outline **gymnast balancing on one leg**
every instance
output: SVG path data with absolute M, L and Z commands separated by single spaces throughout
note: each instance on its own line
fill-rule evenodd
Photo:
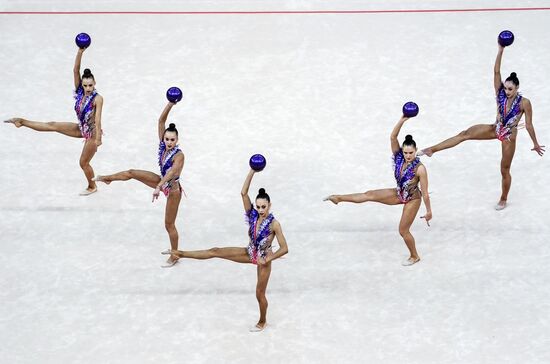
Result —
M 362 203 L 367 202 L 377 202 L 389 205 L 403 204 L 403 210 L 399 226 L 399 231 L 410 253 L 409 258 L 402 263 L 405 267 L 421 261 L 415 246 L 415 240 L 409 229 L 415 218 L 421 204 L 421 197 L 423 198 L 426 208 L 426 213 L 423 217 L 428 224 L 432 217 L 431 207 L 428 192 L 428 181 L 426 168 L 416 156 L 416 144 L 411 135 L 407 135 L 401 147 L 398 141 L 398 135 L 403 124 L 408 118 L 403 115 L 392 131 L 390 139 L 393 156 L 394 173 L 397 184 L 397 189 L 393 188 L 370 190 L 366 192 L 343 195 L 331 195 L 323 200 L 329 200 L 335 204 L 342 202 Z M 419 183 L 421 188 L 417 188 Z
M 141 170 L 132 169 L 105 176 L 98 175 L 94 180 L 109 184 L 114 181 L 126 181 L 132 179 L 137 180 L 154 189 L 153 194 L 153 201 L 158 198 L 161 190 L 167 198 L 165 213 L 165 227 L 168 233 L 171 247 L 168 251 L 178 249 L 178 243 L 179 237 L 175 222 L 181 198 L 182 189 L 179 180 L 184 164 L 184 155 L 178 145 L 178 131 L 172 122 L 167 129 L 165 125 L 169 112 L 176 103 L 168 102 L 159 118 L 158 125 L 159 146 L 158 159 L 161 174 L 160 176 L 152 172 Z M 171 255 L 163 267 L 170 267 L 177 263 L 178 259 L 177 255 Z
M 94 77 L 89 69 L 85 69 L 81 79 L 80 72 L 81 59 L 85 48 L 79 48 L 76 57 L 73 72 L 74 76 L 75 94 L 75 111 L 80 123 L 66 122 L 42 122 L 32 121 L 21 118 L 14 118 L 4 121 L 7 123 L 13 123 L 17 128 L 24 126 L 37 131 L 44 132 L 57 132 L 71 137 L 80 138 L 84 138 L 85 141 L 80 158 L 80 164 L 88 183 L 88 187 L 79 194 L 82 195 L 88 195 L 97 191 L 97 186 L 93 180 L 94 172 L 90 163 L 98 148 L 102 144 L 101 117 L 103 102 L 103 97 L 96 92 L 95 87 L 95 81 Z
M 532 122 L 532 107 L 530 101 L 518 93 L 519 83 L 516 73 L 512 72 L 503 84 L 500 71 L 504 47 L 499 44 L 498 51 L 494 67 L 494 87 L 496 95 L 497 109 L 496 123 L 492 124 L 480 124 L 472 126 L 457 135 L 431 147 L 422 150 L 418 155 L 426 155 L 430 157 L 435 153 L 455 146 L 467 140 L 488 140 L 497 139 L 501 142 L 502 156 L 500 167 L 502 176 L 500 200 L 495 207 L 497 211 L 505 208 L 512 181 L 510 170 L 516 147 L 516 140 L 520 119 L 525 113 L 525 126 L 533 143 L 532 150 L 542 156 L 545 151 L 544 146 L 539 145 Z
M 262 331 L 266 326 L 266 318 L 268 303 L 266 296 L 266 290 L 271 271 L 271 261 L 276 259 L 288 253 L 287 243 L 282 231 L 281 225 L 270 212 L 271 204 L 269 196 L 262 187 L 255 200 L 255 209 L 248 195 L 249 186 L 255 172 L 252 168 L 246 178 L 241 193 L 242 199 L 249 226 L 248 232 L 250 239 L 247 247 L 236 247 L 212 248 L 207 250 L 191 251 L 173 251 L 172 253 L 182 258 L 201 259 L 221 258 L 240 263 L 251 263 L 257 265 L 257 274 L 256 297 L 259 304 L 260 315 L 258 323 L 249 331 Z M 272 241 L 276 237 L 280 247 L 274 254 L 272 251 Z

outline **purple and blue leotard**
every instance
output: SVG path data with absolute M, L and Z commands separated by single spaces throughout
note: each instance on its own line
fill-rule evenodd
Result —
M 496 98 L 499 114 L 495 123 L 495 131 L 497 139 L 501 141 L 508 140 L 512 134 L 512 130 L 518 126 L 519 121 L 519 117 L 521 114 L 521 105 L 522 97 L 519 93 L 512 102 L 511 107 L 507 111 L 507 97 L 503 85 L 501 85 Z
M 401 149 L 393 155 L 393 160 L 394 174 L 397 184 L 396 191 L 399 199 L 402 203 L 406 203 L 413 199 L 420 198 L 421 194 L 420 190 L 418 187 L 418 179 L 416 176 L 416 172 L 417 168 L 421 163 L 418 157 L 413 160 L 403 171 L 403 167 L 406 162 L 402 149 Z
M 92 116 L 96 113 L 95 112 L 94 100 L 98 93 L 95 89 L 90 95 L 86 96 L 82 85 L 78 85 L 80 86 L 75 90 L 74 94 L 75 102 L 75 110 L 77 117 L 79 121 L 79 127 L 82 137 L 86 140 L 90 139 L 93 135 L 95 127 L 95 121 Z
M 181 151 L 178 145 L 166 154 L 168 155 L 164 155 L 166 151 L 166 145 L 164 141 L 160 141 L 159 145 L 158 156 L 158 163 L 160 168 L 161 178 L 165 176 L 168 171 L 169 171 L 173 164 L 174 158 L 177 153 Z M 176 176 L 171 179 L 167 181 L 162 185 L 161 189 L 167 197 L 175 182 L 179 184 L 179 176 Z
M 250 259 L 253 264 L 257 264 L 257 262 L 260 257 L 265 259 L 268 253 L 271 252 L 271 243 L 267 241 L 271 232 L 270 226 L 274 219 L 274 215 L 270 213 L 262 222 L 258 230 L 257 223 L 259 218 L 259 214 L 257 210 L 251 209 L 246 215 L 249 226 L 248 234 L 251 239 L 247 248 L 247 252 Z

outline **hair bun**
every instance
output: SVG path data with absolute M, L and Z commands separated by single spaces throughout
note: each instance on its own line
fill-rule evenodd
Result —
M 406 141 L 413 141 L 413 139 L 412 135 L 406 135 L 405 140 Z
M 175 129 L 176 125 L 174 123 L 170 123 L 169 125 L 169 129 Z
M 91 70 L 87 68 L 86 68 L 83 73 L 84 75 L 88 75 L 91 74 Z
M 511 78 L 517 78 L 517 74 L 514 72 L 513 71 L 510 75 Z
M 259 195 L 263 195 L 267 193 L 266 192 L 264 188 L 260 188 L 259 191 Z

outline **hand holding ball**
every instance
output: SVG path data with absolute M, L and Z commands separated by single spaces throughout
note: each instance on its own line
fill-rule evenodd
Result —
M 513 43 L 514 39 L 514 35 L 511 31 L 507 30 L 505 30 L 501 32 L 498 37 L 498 43 L 503 47 L 509 46 Z
M 182 90 L 177 87 L 171 87 L 167 90 L 166 94 L 166 98 L 167 98 L 169 102 L 176 103 L 182 100 L 183 95 L 182 94 Z
M 251 157 L 249 161 L 249 165 L 253 170 L 257 172 L 261 171 L 265 168 L 266 164 L 266 160 L 264 156 L 260 154 L 256 154 Z
M 417 115 L 419 112 L 419 108 L 417 104 L 411 101 L 404 104 L 402 109 L 403 113 L 404 116 L 409 118 L 417 116 Z
M 91 42 L 91 37 L 86 33 L 79 33 L 75 38 L 75 42 L 78 47 L 82 49 L 84 49 L 90 46 Z

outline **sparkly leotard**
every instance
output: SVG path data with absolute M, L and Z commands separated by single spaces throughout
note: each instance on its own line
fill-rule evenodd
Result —
M 258 230 L 257 225 L 259 217 L 258 210 L 252 209 L 246 214 L 249 226 L 249 233 L 250 241 L 247 250 L 248 256 L 253 264 L 257 264 L 257 262 L 260 257 L 266 259 L 267 253 L 271 251 L 271 245 L 268 239 L 271 232 L 270 226 L 274 219 L 274 216 L 270 213 L 262 222 Z
M 87 140 L 93 136 L 95 127 L 95 121 L 93 117 L 92 117 L 95 113 L 94 99 L 98 94 L 95 89 L 90 95 L 86 96 L 82 85 L 79 85 L 74 93 L 75 103 L 75 110 L 77 117 L 79 121 L 79 127 L 82 137 Z
M 406 203 L 411 200 L 420 198 L 421 192 L 418 186 L 419 179 L 416 175 L 417 166 L 421 165 L 420 159 L 417 156 L 403 171 L 403 167 L 406 162 L 402 149 L 401 149 L 393 155 L 393 161 L 394 173 L 397 185 L 396 190 L 399 199 L 402 203 Z
M 512 102 L 511 107 L 507 110 L 507 97 L 503 85 L 501 85 L 496 98 L 498 109 L 498 116 L 495 125 L 495 131 L 497 139 L 501 141 L 508 140 L 512 134 L 512 130 L 518 126 L 519 120 L 519 116 L 521 116 L 521 106 L 522 96 L 518 93 L 514 100 Z
M 158 162 L 160 169 L 161 177 L 165 176 L 172 166 L 175 155 L 179 152 L 182 152 L 178 145 L 171 150 L 165 156 L 166 149 L 166 145 L 164 141 L 160 141 L 159 145 L 158 158 Z M 167 181 L 162 185 L 161 189 L 166 196 L 168 196 L 170 191 L 175 183 L 179 183 L 179 176 L 176 176 L 171 179 Z M 181 185 L 180 188 L 181 191 Z

